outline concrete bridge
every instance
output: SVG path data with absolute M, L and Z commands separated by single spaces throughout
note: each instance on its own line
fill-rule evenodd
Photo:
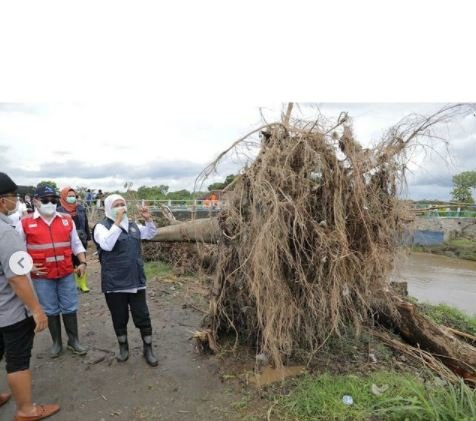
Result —
M 417 216 L 413 224 L 410 229 L 411 242 L 414 244 L 429 245 L 435 245 L 461 236 L 476 240 L 476 217 L 447 217 Z

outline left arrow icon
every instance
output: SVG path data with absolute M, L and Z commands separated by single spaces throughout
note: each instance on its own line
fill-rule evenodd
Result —
M 33 267 L 33 261 L 31 257 L 27 252 L 23 251 L 18 251 L 11 255 L 9 260 L 9 264 L 11 271 L 17 275 L 25 275 L 29 273 Z

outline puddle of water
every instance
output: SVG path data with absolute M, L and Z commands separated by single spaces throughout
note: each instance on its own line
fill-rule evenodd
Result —
M 422 302 L 428 302 L 434 304 L 444 303 L 455 307 L 469 314 L 476 314 L 476 262 L 423 253 L 412 253 L 401 261 L 392 277 L 396 280 L 408 281 L 409 294 Z
M 305 366 L 291 366 L 287 367 L 283 367 L 279 369 L 269 367 L 265 367 L 260 374 L 257 374 L 249 380 L 249 381 L 259 387 L 265 386 L 273 383 L 282 381 L 287 378 L 294 377 L 304 374 L 306 370 Z

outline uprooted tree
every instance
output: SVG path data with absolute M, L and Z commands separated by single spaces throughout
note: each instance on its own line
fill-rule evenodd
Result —
M 451 105 L 430 116 L 410 116 L 388 130 L 378 145 L 371 149 L 364 149 L 354 138 L 350 119 L 344 112 L 333 125 L 320 118 L 313 122 L 291 120 L 289 112 L 281 121 L 263 126 L 236 142 L 205 170 L 201 177 L 207 178 L 222 158 L 255 135 L 260 133 L 259 150 L 255 158 L 227 188 L 227 204 L 216 219 L 200 220 L 163 228 L 156 237 L 156 241 L 198 241 L 219 243 L 214 282 L 207 321 L 216 340 L 224 333 L 233 332 L 239 341 L 251 343 L 260 352 L 268 354 L 276 365 L 281 365 L 286 359 L 304 351 L 310 358 L 331 335 L 338 335 L 346 325 L 352 324 L 356 331 L 382 325 L 399 333 L 409 343 L 436 356 L 448 367 L 467 378 L 472 378 L 476 370 L 476 349 L 428 320 L 418 312 L 415 306 L 398 297 L 388 284 L 388 276 L 393 267 L 402 234 L 407 230 L 409 214 L 404 202 L 399 199 L 399 190 L 404 183 L 409 150 L 431 136 L 432 127 L 466 111 L 466 105 Z

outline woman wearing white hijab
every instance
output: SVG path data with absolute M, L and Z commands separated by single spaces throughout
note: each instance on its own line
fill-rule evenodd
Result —
M 118 338 L 119 348 L 118 361 L 123 362 L 129 358 L 129 350 L 127 334 L 127 325 L 129 318 L 129 307 L 135 326 L 140 330 L 143 343 L 143 352 L 146 362 L 151 366 L 158 366 L 158 361 L 152 349 L 152 326 L 146 300 L 146 280 L 141 252 L 141 239 L 150 239 L 154 237 L 157 231 L 156 227 L 147 208 L 140 208 L 140 214 L 145 220 L 145 226 L 138 224 L 128 219 L 126 203 L 122 196 L 114 194 L 105 198 L 105 210 L 106 218 L 95 226 L 93 232 L 93 237 L 98 249 L 101 266 L 101 284 L 112 319 L 115 332 Z

